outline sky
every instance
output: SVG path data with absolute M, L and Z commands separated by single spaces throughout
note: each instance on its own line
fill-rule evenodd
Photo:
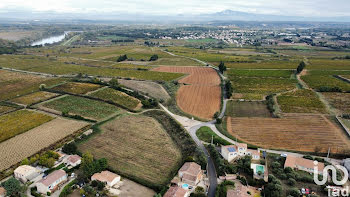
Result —
M 321 17 L 319 16 L 327 17 L 350 16 L 350 4 L 349 0 L 218 0 L 212 1 L 206 0 L 0 0 L 0 13 L 10 10 L 22 10 L 34 12 L 42 12 L 53 11 L 61 13 L 105 13 L 135 13 L 155 15 L 198 14 L 213 13 L 225 10 L 230 10 L 247 12 L 259 14 L 270 14 L 290 16 Z

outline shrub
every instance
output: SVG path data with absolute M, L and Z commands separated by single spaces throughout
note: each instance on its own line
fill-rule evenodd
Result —
M 293 196 L 294 197 L 299 197 L 300 196 L 300 192 L 297 188 L 293 188 L 288 191 L 289 195 Z
M 158 55 L 155 54 L 151 56 L 149 61 L 156 61 L 158 59 Z
M 287 183 L 289 184 L 287 185 L 294 186 L 296 184 L 296 180 L 292 178 L 289 178 Z
M 65 144 L 62 149 L 63 152 L 67 154 L 76 154 L 77 152 L 77 147 L 75 143 L 74 142 L 70 142 L 72 143 Z
M 124 55 L 122 55 L 118 57 L 117 62 L 121 62 L 127 60 L 128 59 L 126 54 Z

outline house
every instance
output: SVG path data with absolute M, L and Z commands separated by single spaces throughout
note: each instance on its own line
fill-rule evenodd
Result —
M 77 155 L 69 155 L 64 161 L 65 164 L 70 166 L 75 167 L 81 164 L 81 157 Z
M 248 197 L 252 196 L 248 194 L 248 188 L 245 186 L 241 185 L 237 185 L 234 189 L 231 189 L 227 190 L 227 192 L 226 196 L 229 197 Z
M 178 186 L 174 186 L 170 187 L 166 193 L 165 193 L 163 197 L 187 197 L 189 196 L 188 192 L 184 189 Z
M 239 156 L 244 156 L 248 154 L 248 150 L 252 153 L 254 152 L 254 154 L 255 154 L 254 150 L 252 150 L 247 149 L 247 144 L 241 143 L 236 143 L 236 145 L 232 145 L 224 146 L 221 147 L 221 154 L 226 160 L 230 162 Z M 260 158 L 260 155 L 259 156 Z
M 57 189 L 59 185 L 67 181 L 67 175 L 65 171 L 63 170 L 56 170 L 36 183 L 37 191 L 41 193 L 45 194 L 48 192 L 53 192 Z
M 300 157 L 296 157 L 291 155 L 288 155 L 285 162 L 284 167 L 285 168 L 290 167 L 290 168 L 308 172 L 310 173 L 314 173 L 314 167 L 317 165 L 315 165 L 313 160 L 305 159 Z M 322 174 L 325 166 L 324 163 L 320 162 L 317 163 L 318 170 L 317 174 Z
M 194 162 L 186 162 L 180 169 L 178 172 L 178 175 L 183 183 L 186 183 L 190 185 L 194 186 L 198 184 L 202 178 L 203 174 L 201 168 L 201 166 Z
M 252 160 L 260 160 L 260 151 L 259 150 L 247 149 L 247 155 L 251 156 L 252 158 Z
M 5 188 L 1 187 L 0 188 L 0 197 L 5 197 L 6 196 L 6 192 Z
M 100 173 L 95 173 L 91 178 L 92 181 L 95 180 L 106 183 L 108 187 L 109 186 L 111 187 L 113 186 L 119 182 L 121 178 L 120 176 L 116 174 L 109 171 L 103 171 Z
M 40 175 L 40 170 L 37 169 L 31 166 L 27 165 L 22 165 L 20 166 L 14 170 L 14 174 L 15 178 L 23 182 L 24 183 L 32 180 Z

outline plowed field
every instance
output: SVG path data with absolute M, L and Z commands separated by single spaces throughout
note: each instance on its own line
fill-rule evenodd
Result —
M 201 67 L 173 67 L 168 66 L 164 67 L 159 67 L 154 69 L 155 71 L 166 72 L 172 72 L 185 73 L 189 75 L 178 81 L 181 83 L 185 83 L 178 90 L 176 98 L 177 104 L 182 111 L 200 118 L 207 119 L 212 119 L 215 112 L 220 111 L 221 96 L 220 79 L 218 75 L 215 70 L 211 68 Z
M 243 141 L 248 143 L 257 145 L 265 148 L 269 148 L 300 151 L 313 152 L 317 150 L 321 152 L 327 152 L 329 147 L 331 148 L 331 152 L 333 153 L 348 149 L 350 142 L 344 132 L 326 117 L 322 115 L 294 114 L 287 114 L 282 118 L 236 118 L 228 117 L 227 122 L 227 128 L 231 135 L 236 136 Z

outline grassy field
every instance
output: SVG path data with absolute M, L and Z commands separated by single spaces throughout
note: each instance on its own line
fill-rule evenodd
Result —
M 9 99 L 23 95 L 38 91 L 41 84 L 46 84 L 47 87 L 58 84 L 68 79 L 56 78 L 48 78 L 42 77 L 26 74 L 16 72 L 12 72 L 3 70 L 0 70 L 0 101 Z
M 213 144 L 228 145 L 230 145 L 230 143 L 225 140 L 221 138 L 217 135 L 208 127 L 204 126 L 204 127 L 199 128 L 196 132 L 197 137 L 202 141 L 209 143 L 211 143 L 213 138 Z
M 80 116 L 96 120 L 99 120 L 107 117 L 117 112 L 119 109 L 115 106 L 102 102 L 89 99 L 75 96 L 66 96 L 43 104 L 43 106 L 49 108 L 53 109 L 57 111 L 64 112 L 71 114 L 80 115 Z
M 6 113 L 15 109 L 15 108 L 8 106 L 6 106 L 0 105 L 0 114 Z
M 103 86 L 95 84 L 87 83 L 69 82 L 67 83 L 66 83 L 56 86 L 50 89 L 61 92 L 65 92 L 75 94 L 85 94 L 91 91 L 97 90 Z
M 20 110 L 1 116 L 0 117 L 0 142 L 2 142 L 8 139 L 17 135 L 25 132 L 51 120 L 55 118 L 52 117 L 44 114 L 26 110 Z
M 261 70 L 243 69 L 245 70 L 237 69 L 230 69 L 227 71 L 227 75 L 228 75 L 231 77 L 235 76 L 244 77 L 271 77 L 286 78 L 290 78 L 291 76 L 294 72 L 293 70 Z
M 323 71 L 311 70 L 313 71 L 309 71 L 307 75 L 301 77 L 310 87 L 316 90 L 318 90 L 322 87 L 330 87 L 330 88 L 334 87 L 338 87 L 342 89 L 342 91 L 350 91 L 350 83 L 348 83 L 334 77 L 333 75 L 341 75 L 350 73 L 350 71 L 348 72 L 334 71 Z
M 58 94 L 49 92 L 41 91 L 37 92 L 35 92 L 30 94 L 15 98 L 9 101 L 16 103 L 25 105 L 29 105 L 31 104 L 40 102 L 51 99 L 52 98 L 58 96 Z
M 335 93 L 331 92 L 333 93 L 322 93 L 332 106 L 340 111 L 341 113 L 346 114 L 350 114 L 350 93 Z
M 228 68 L 247 69 L 296 69 L 300 61 L 280 60 L 276 61 L 277 60 L 273 61 L 264 61 L 245 63 L 225 63 L 225 66 Z
M 350 129 L 350 119 L 341 119 L 343 123 L 346 127 Z
M 107 158 L 110 167 L 122 175 L 128 176 L 143 182 L 154 184 L 167 184 L 167 181 L 172 178 L 175 169 L 181 161 L 181 153 L 174 143 L 171 138 L 159 123 L 153 118 L 140 115 L 122 115 L 111 121 L 100 126 L 101 132 L 87 141 L 78 145 L 80 152 L 91 152 L 95 158 Z
M 227 108 L 225 114 L 226 116 L 235 117 L 271 117 L 271 114 L 268 109 L 266 104 L 263 102 L 245 102 L 233 101 L 229 101 L 227 104 Z
M 321 59 L 312 59 L 308 62 L 310 63 L 307 67 L 308 69 L 312 69 L 329 70 L 350 70 L 350 60 L 339 60 Z
M 141 105 L 142 106 L 140 101 L 139 100 L 124 93 L 113 89 L 111 88 L 104 88 L 106 89 L 99 90 L 91 94 L 89 94 L 90 96 L 115 103 L 124 107 L 131 110 L 135 110 L 140 109 Z
M 286 113 L 327 113 L 326 108 L 315 93 L 311 90 L 303 89 L 283 94 L 277 97 L 278 103 L 279 104 L 282 111 Z

